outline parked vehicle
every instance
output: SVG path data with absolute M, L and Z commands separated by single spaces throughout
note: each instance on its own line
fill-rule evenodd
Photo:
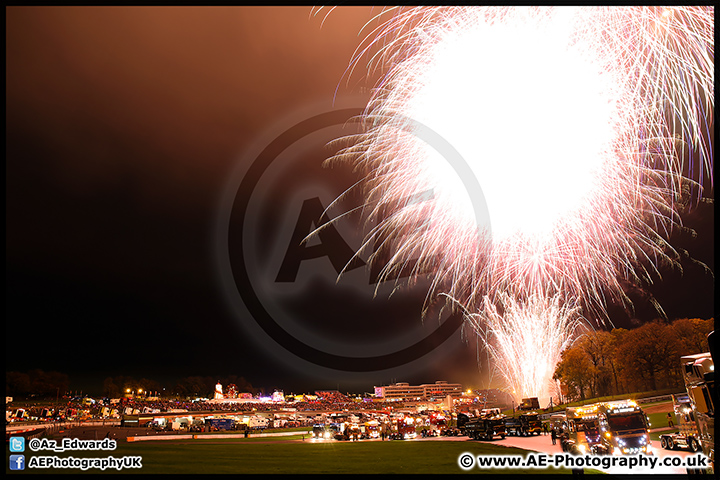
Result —
M 470 417 L 464 414 L 458 414 L 458 426 L 462 432 L 470 438 L 477 440 L 492 440 L 496 437 L 505 438 L 506 433 L 505 420 L 504 416 Z
M 542 423 L 539 418 L 537 412 L 528 412 L 515 417 L 506 417 L 505 420 L 506 435 L 523 436 L 528 436 L 536 434 L 540 435 L 542 431 Z
M 604 402 L 598 404 L 598 422 L 600 433 L 600 443 L 597 447 L 598 453 L 618 455 L 639 454 L 653 454 L 648 429 L 649 425 L 647 417 L 638 404 L 632 400 L 620 400 L 622 401 Z
M 693 452 L 699 452 L 701 447 L 695 416 L 690 398 L 687 393 L 681 394 L 672 394 L 674 413 L 678 423 L 678 431 L 674 433 L 668 433 L 660 435 L 660 444 L 663 449 L 672 450 L 680 448 L 687 449 Z
M 710 348 L 709 352 L 681 357 L 682 370 L 688 396 L 690 401 L 689 406 L 688 419 L 694 421 L 697 433 L 695 438 L 699 441 L 703 454 L 708 457 L 714 471 L 714 410 L 717 403 L 717 393 L 714 380 L 714 355 L 715 347 L 713 330 L 708 336 L 708 341 Z

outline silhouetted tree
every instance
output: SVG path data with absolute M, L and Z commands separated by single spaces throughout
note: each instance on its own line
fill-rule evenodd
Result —
M 16 372 L 8 372 L 6 375 L 6 392 L 12 396 L 30 396 L 44 398 L 56 398 L 59 393 L 68 391 L 70 383 L 68 375 L 63 373 L 53 371 L 47 372 L 40 369 L 35 369 L 26 373 Z
M 121 389 L 112 377 L 107 377 L 103 383 L 103 395 L 109 398 L 117 398 L 121 397 L 123 393 Z

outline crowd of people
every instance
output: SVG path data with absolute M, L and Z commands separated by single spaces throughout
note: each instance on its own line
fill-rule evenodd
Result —
M 257 399 L 247 399 L 239 401 L 186 400 L 157 398 L 127 397 L 116 399 L 89 400 L 78 398 L 61 400 L 54 405 L 41 405 L 22 402 L 7 406 L 9 421 L 17 421 L 34 419 L 41 420 L 76 417 L 95 418 L 118 416 L 129 413 L 168 413 L 184 411 L 191 412 L 211 412 L 209 411 L 260 413 L 280 410 L 302 412 L 345 411 L 356 412 L 386 410 L 401 406 L 398 402 L 370 401 L 362 401 L 354 400 L 337 391 L 316 392 L 312 399 L 298 400 L 287 402 L 268 402 Z

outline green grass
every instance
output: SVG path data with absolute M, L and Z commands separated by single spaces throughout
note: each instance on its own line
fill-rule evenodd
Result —
M 575 401 L 557 406 L 555 409 L 563 409 L 569 406 L 578 406 L 587 405 L 600 402 L 606 402 L 629 399 L 635 400 L 644 398 L 648 398 L 672 394 L 673 393 L 679 393 L 684 391 L 684 387 L 673 387 L 659 390 L 619 394 L 617 395 L 600 397 L 589 399 L 582 401 Z M 656 404 L 654 403 L 640 405 L 645 406 Z
M 71 452 L 74 457 L 105 457 L 142 456 L 142 469 L 123 469 L 120 473 L 163 474 L 384 474 L 402 473 L 411 474 L 503 473 L 513 475 L 551 473 L 572 473 L 565 469 L 517 469 L 483 470 L 476 467 L 466 472 L 457 465 L 460 454 L 467 453 L 474 455 L 524 455 L 526 450 L 471 441 L 398 441 L 350 442 L 342 441 L 285 443 L 281 440 L 259 443 L 243 439 L 230 440 L 198 440 L 186 442 L 153 441 L 130 443 L 119 443 L 117 450 L 110 452 Z M 84 473 L 78 469 L 32 470 L 37 473 Z M 88 470 L 87 473 L 98 473 L 100 470 Z M 104 473 L 119 473 L 107 469 Z M 28 457 L 41 454 L 28 453 Z
M 650 429 L 664 428 L 668 428 L 667 417 L 667 412 L 659 412 L 657 413 L 652 413 L 647 415 L 649 419 L 650 423 Z M 673 419 L 676 425 L 678 423 Z

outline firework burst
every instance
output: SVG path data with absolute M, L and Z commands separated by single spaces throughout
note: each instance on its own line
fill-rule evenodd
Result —
M 583 317 L 607 322 L 606 305 L 611 301 L 632 308 L 623 288 L 624 282 L 649 283 L 662 262 L 674 262 L 678 256 L 664 239 L 679 222 L 677 205 L 686 184 L 703 176 L 711 167 L 710 149 L 705 141 L 714 104 L 714 9 L 710 7 L 423 7 L 382 11 L 377 25 L 359 48 L 349 70 L 378 71 L 382 74 L 363 118 L 367 130 L 333 160 L 350 161 L 363 173 L 366 218 L 371 226 L 365 246 L 375 252 L 370 260 L 383 262 L 385 279 L 391 279 L 411 265 L 415 274 L 429 273 L 434 282 L 428 298 L 449 298 L 464 310 L 469 323 L 486 343 L 495 360 L 511 367 L 507 378 L 518 396 L 544 396 L 560 351 L 572 340 Z M 469 191 L 457 167 L 417 130 L 420 124 L 449 142 L 480 183 L 481 191 Z M 478 222 L 478 197 L 489 212 L 489 222 Z M 686 169 L 685 148 L 693 154 Z M 555 351 L 538 358 L 538 349 Z
M 553 390 L 552 380 L 555 365 L 559 362 L 562 350 L 569 346 L 578 335 L 586 331 L 588 324 L 584 322 L 579 308 L 568 303 L 559 296 L 550 298 L 540 295 L 533 295 L 520 302 L 507 295 L 500 295 L 492 302 L 486 302 L 482 313 L 467 313 L 466 320 L 486 341 L 490 355 L 497 362 L 502 362 L 503 367 L 500 372 L 506 383 L 517 396 L 537 395 L 545 399 Z

